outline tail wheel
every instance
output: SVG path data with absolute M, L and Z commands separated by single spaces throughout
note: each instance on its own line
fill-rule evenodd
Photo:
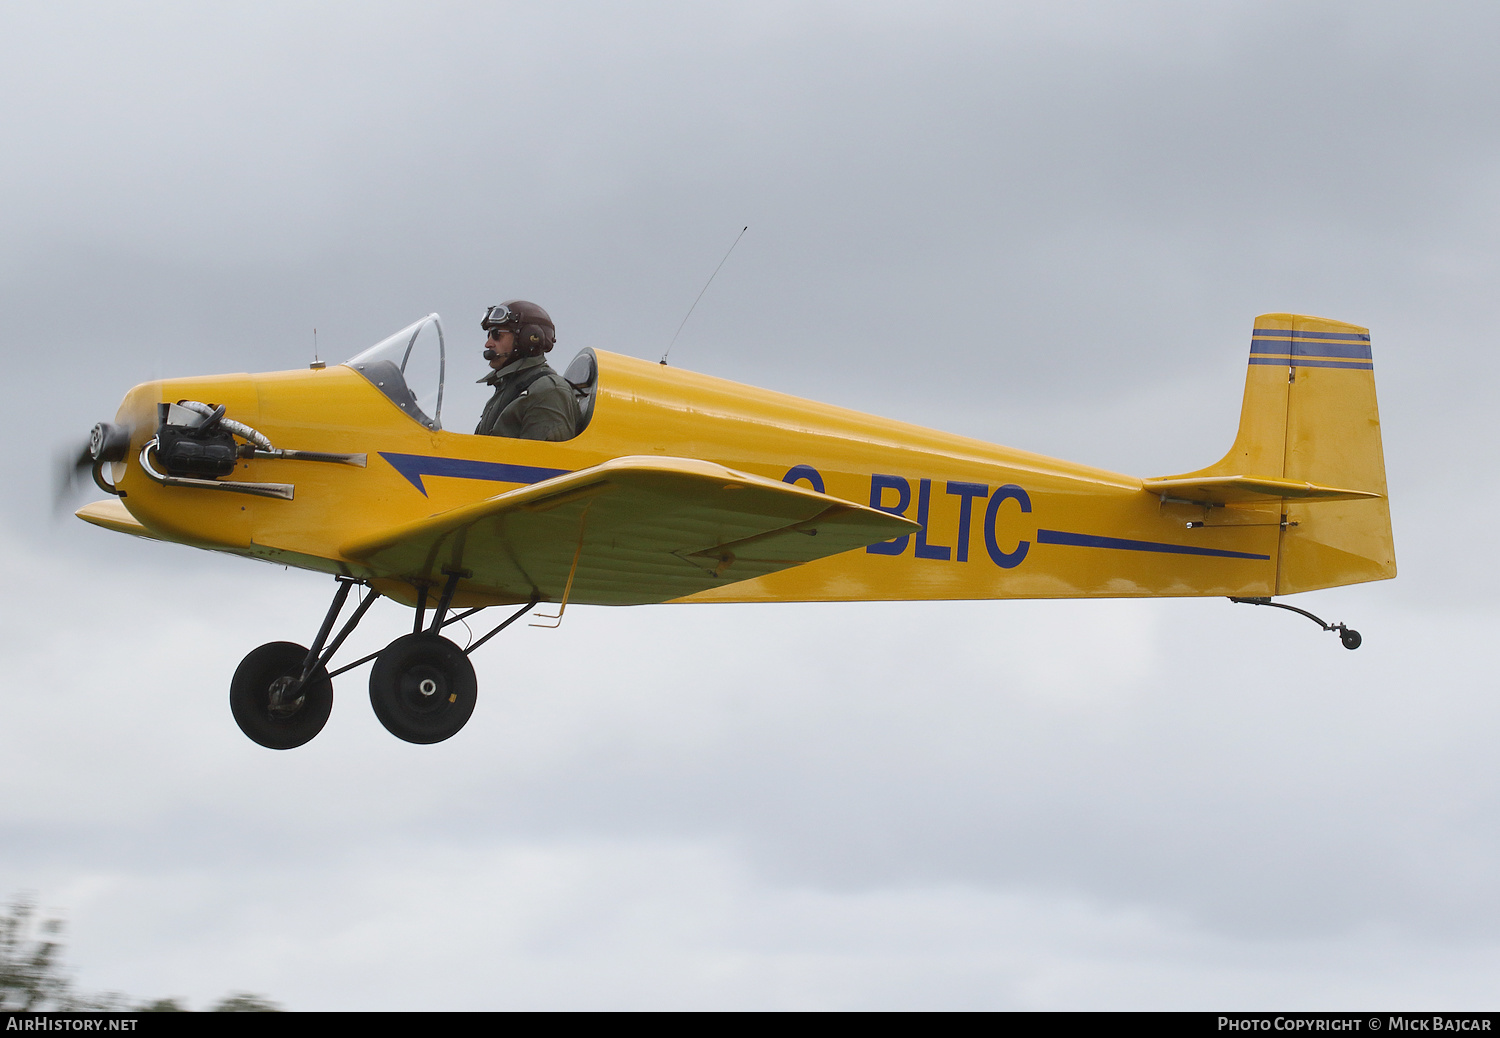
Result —
M 307 647 L 288 642 L 271 642 L 252 650 L 239 665 L 231 682 L 230 705 L 234 718 L 245 735 L 258 744 L 273 749 L 290 749 L 306 744 L 321 731 L 330 716 L 332 705 L 332 684 L 326 669 L 320 667 L 297 689 L 296 682 L 308 653 Z
M 432 633 L 415 633 L 395 640 L 376 659 L 370 678 L 370 698 L 375 714 L 386 729 L 399 738 L 412 743 L 429 744 L 444 741 L 458 732 L 471 717 L 477 698 L 477 682 L 471 662 L 460 648 L 447 639 Z

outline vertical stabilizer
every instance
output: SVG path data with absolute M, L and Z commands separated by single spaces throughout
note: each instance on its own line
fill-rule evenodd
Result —
M 1296 318 L 1280 314 L 1262 316 L 1255 322 L 1239 428 L 1233 446 L 1221 461 L 1197 475 L 1253 475 L 1281 479 L 1284 473 L 1290 383 L 1286 364 L 1269 363 L 1270 357 L 1259 352 L 1271 345 L 1261 343 L 1262 334 L 1277 334 L 1272 323 L 1284 319 L 1287 324 Z
M 1193 476 L 1239 476 L 1289 480 L 1372 493 L 1380 496 L 1361 500 L 1284 499 L 1275 594 L 1284 594 L 1394 577 L 1396 571 L 1369 333 L 1367 328 L 1315 317 L 1282 313 L 1259 316 L 1253 330 L 1241 422 L 1234 445 L 1221 461 Z

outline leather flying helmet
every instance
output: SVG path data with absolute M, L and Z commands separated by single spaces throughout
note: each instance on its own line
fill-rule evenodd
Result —
M 524 300 L 512 300 L 488 308 L 481 323 L 481 328 L 487 332 L 496 329 L 512 331 L 516 334 L 516 353 L 521 356 L 536 356 L 550 351 L 556 343 L 555 325 L 546 311 L 537 304 Z

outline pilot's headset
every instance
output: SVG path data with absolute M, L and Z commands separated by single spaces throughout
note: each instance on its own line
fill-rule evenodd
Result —
M 556 342 L 555 325 L 546 311 L 537 304 L 524 300 L 512 300 L 498 305 L 489 307 L 481 323 L 481 328 L 487 332 L 493 329 L 511 330 L 516 334 L 516 352 L 519 356 L 530 357 L 550 352 Z

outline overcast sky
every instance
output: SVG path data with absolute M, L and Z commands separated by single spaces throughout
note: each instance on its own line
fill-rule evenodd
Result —
M 28 890 L 67 918 L 79 986 L 206 1003 L 232 989 L 257 990 L 295 1009 L 1492 1007 L 1500 957 L 1500 781 L 1496 760 L 1494 485 L 1495 286 L 1500 275 L 1500 8 L 1485 3 L 760 3 L 750 4 L 6 4 L 0 11 L 0 352 L 9 370 L 0 530 L 7 601 L 0 630 L 0 897 Z M 678 366 L 1148 477 L 1194 469 L 1220 458 L 1234 434 L 1253 317 L 1289 309 L 1371 327 L 1401 577 L 1292 600 L 1365 633 L 1354 654 L 1297 616 L 1214 600 L 572 608 L 558 632 L 516 626 L 476 655 L 482 700 L 466 730 L 438 747 L 400 744 L 371 715 L 363 670 L 336 680 L 333 720 L 313 744 L 278 754 L 246 741 L 226 708 L 229 676 L 255 644 L 312 637 L 333 588 L 327 578 L 130 539 L 48 514 L 53 452 L 80 442 L 134 384 L 149 378 L 295 367 L 349 356 L 427 312 L 445 316 L 457 384 L 482 373 L 477 320 L 488 303 L 529 297 L 557 319 L 561 359 L 586 345 L 656 359 L 741 226 L 748 230 L 672 350 Z M 387 604 L 374 610 L 348 651 L 371 652 L 411 623 Z

